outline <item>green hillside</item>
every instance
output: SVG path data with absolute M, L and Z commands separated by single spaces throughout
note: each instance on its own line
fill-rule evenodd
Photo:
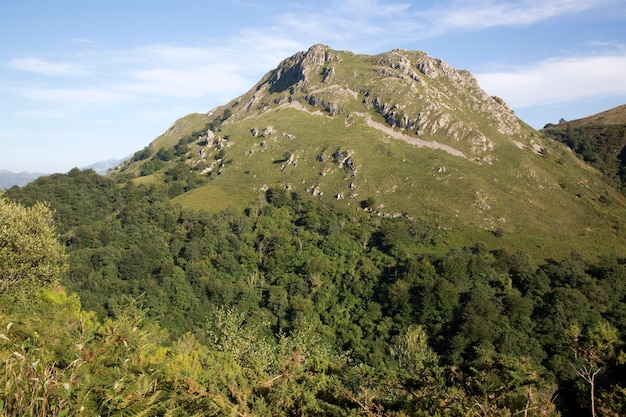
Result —
M 626 104 L 606 111 L 577 120 L 563 121 L 556 125 L 549 124 L 542 130 L 547 136 L 565 144 L 584 160 L 603 172 L 622 193 L 626 194 Z
M 562 260 L 537 261 L 525 253 L 488 248 L 483 242 L 447 250 L 441 245 L 448 233 L 405 218 L 389 218 L 328 206 L 311 197 L 269 188 L 262 198 L 244 210 L 230 209 L 213 214 L 187 210 L 172 203 L 160 187 L 117 183 L 94 173 L 77 171 L 38 180 L 23 189 L 12 188 L 4 195 L 29 205 L 45 196 L 54 212 L 61 241 L 55 241 L 47 207 L 36 204 L 27 210 L 1 200 L 0 293 L 0 381 L 5 389 L 0 408 L 3 415 L 207 415 L 229 415 L 234 410 L 247 415 L 299 415 L 314 412 L 325 415 L 466 415 L 470 412 L 492 415 L 579 416 L 590 410 L 588 385 L 575 372 L 586 369 L 601 370 L 594 392 L 603 411 L 618 412 L 626 406 L 621 394 L 624 384 L 620 350 L 624 339 L 626 261 L 616 254 L 593 264 L 574 253 Z M 67 275 L 60 254 L 64 248 L 68 255 Z

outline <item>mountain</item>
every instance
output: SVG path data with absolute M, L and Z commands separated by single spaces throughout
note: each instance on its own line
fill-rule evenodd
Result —
M 451 241 L 479 240 L 534 253 L 561 255 L 573 249 L 596 254 L 606 248 L 626 248 L 622 227 L 626 218 L 626 198 L 606 183 L 603 175 L 574 156 L 566 147 L 520 121 L 502 99 L 488 95 L 469 72 L 455 68 L 420 51 L 395 50 L 375 56 L 361 55 L 317 45 L 284 60 L 245 94 L 205 114 L 191 114 L 175 122 L 171 128 L 113 172 L 137 175 L 136 183 L 165 183 L 176 201 L 188 207 L 213 211 L 232 205 L 242 207 L 252 204 L 270 188 L 310 195 L 328 204 L 368 210 L 387 217 L 403 216 L 448 231 Z
M 17 173 L 7 170 L 0 170 L 0 189 L 9 188 L 15 185 L 20 186 L 26 185 L 28 183 L 45 174 L 41 173 L 34 173 L 25 171 Z
M 577 153 L 583 159 L 602 171 L 615 182 L 616 186 L 626 193 L 626 104 L 606 111 L 580 119 L 569 121 L 563 121 L 556 125 L 550 124 L 543 129 L 546 135 L 564 143 Z
M 111 159 L 94 163 L 81 169 L 92 169 L 99 174 L 104 175 L 110 170 L 116 167 L 129 158 L 124 158 L 122 159 Z

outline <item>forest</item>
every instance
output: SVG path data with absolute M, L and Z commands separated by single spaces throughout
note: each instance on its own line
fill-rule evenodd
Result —
M 0 416 L 201 416 L 212 415 L 235 416 L 626 416 L 626 258 L 617 254 L 597 260 L 575 252 L 563 259 L 533 259 L 528 254 L 483 245 L 457 246 L 442 229 L 403 217 L 383 218 L 362 210 L 338 209 L 281 188 L 271 188 L 253 205 L 242 210 L 232 208 L 215 213 L 188 210 L 174 204 L 168 196 L 175 184 L 143 185 L 75 169 L 67 173 L 43 177 L 25 187 L 8 189 L 0 198 L 0 381 L 4 393 L 0 401 Z
M 626 125 L 621 124 L 611 125 L 572 126 L 564 120 L 561 125 L 547 124 L 542 131 L 547 137 L 563 143 L 571 149 L 581 158 L 604 173 L 617 189 L 626 195 Z

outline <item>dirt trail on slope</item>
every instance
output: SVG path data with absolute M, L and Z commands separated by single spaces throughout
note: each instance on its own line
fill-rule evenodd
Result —
M 466 159 L 468 159 L 464 153 L 450 146 L 434 141 L 429 141 L 417 138 L 403 133 L 381 123 L 373 121 L 368 113 L 354 113 L 363 118 L 368 126 L 380 131 L 396 139 L 403 140 L 406 142 L 419 147 L 442 150 L 452 155 Z M 280 107 L 289 107 L 315 115 L 324 115 L 324 113 L 320 111 L 310 111 L 297 101 L 282 104 Z
M 450 146 L 433 141 L 428 141 L 416 138 L 395 130 L 390 127 L 378 122 L 373 121 L 370 115 L 365 113 L 356 113 L 360 116 L 363 117 L 367 125 L 385 133 L 397 139 L 403 140 L 416 146 L 442 150 L 452 155 L 468 159 L 464 153 Z

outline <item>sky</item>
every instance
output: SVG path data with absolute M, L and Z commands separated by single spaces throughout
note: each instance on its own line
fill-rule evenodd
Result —
M 181 117 L 192 112 L 206 112 L 248 91 L 262 76 L 286 58 L 319 43 L 360 54 L 376 54 L 395 49 L 420 50 L 459 69 L 471 71 L 487 93 L 501 97 L 521 119 L 538 129 L 549 123 L 582 118 L 626 103 L 626 0 L 350 0 L 342 1 L 222 0 L 218 2 L 203 0 L 111 0 L 94 2 L 82 0 L 0 0 L 0 170 L 55 173 L 101 161 L 126 157 L 145 147 Z

